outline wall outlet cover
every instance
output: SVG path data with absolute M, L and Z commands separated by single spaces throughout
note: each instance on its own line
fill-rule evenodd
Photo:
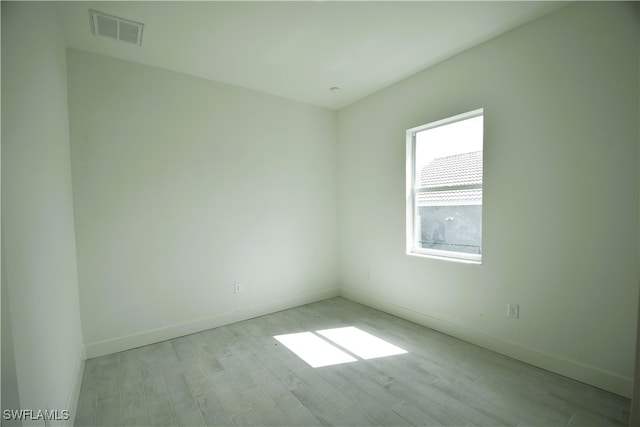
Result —
M 517 304 L 508 304 L 507 309 L 507 315 L 509 318 L 518 319 L 519 317 L 519 305 Z

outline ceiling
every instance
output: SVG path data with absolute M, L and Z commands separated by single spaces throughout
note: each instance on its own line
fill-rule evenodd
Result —
M 57 2 L 67 46 L 251 89 L 332 109 L 339 109 L 441 61 L 564 6 L 567 2 L 512 1 L 482 2 L 388 1 L 339 1 L 273 2 L 269 1 L 189 2 L 176 1 L 98 2 Z M 145 24 L 141 46 L 93 35 L 90 28 L 89 8 Z M 341 90 L 331 91 L 335 85 Z

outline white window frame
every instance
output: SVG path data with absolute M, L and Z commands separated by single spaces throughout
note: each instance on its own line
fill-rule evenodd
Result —
M 484 108 L 477 109 L 406 130 L 406 253 L 410 255 L 469 263 L 476 264 L 482 264 L 482 254 L 474 254 L 426 248 L 418 246 L 419 235 L 419 227 L 416 227 L 417 221 L 416 194 L 423 192 L 433 192 L 450 190 L 483 189 L 483 184 L 422 188 L 416 187 L 416 169 L 415 165 L 416 141 L 416 135 L 423 131 L 479 116 L 484 116 Z

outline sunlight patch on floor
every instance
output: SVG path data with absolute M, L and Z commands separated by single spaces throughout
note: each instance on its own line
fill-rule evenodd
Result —
M 303 332 L 284 335 L 274 336 L 277 340 L 314 368 L 319 367 L 344 363 L 353 362 L 358 360 L 332 345 L 325 340 L 310 332 Z
M 346 327 L 307 332 L 287 334 L 274 336 L 274 338 L 311 366 L 314 368 L 358 361 L 354 355 L 364 360 L 407 353 L 408 351 L 387 342 L 356 327 Z
M 352 326 L 317 331 L 317 333 L 323 336 L 364 360 L 407 353 L 407 351 L 377 337 Z

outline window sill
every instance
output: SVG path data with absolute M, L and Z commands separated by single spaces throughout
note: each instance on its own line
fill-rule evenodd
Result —
M 458 257 L 433 254 L 426 253 L 412 252 L 407 252 L 407 255 L 423 258 L 427 258 L 440 260 L 460 263 L 465 264 L 478 265 L 482 265 L 482 259 L 477 259 L 479 260 Z

